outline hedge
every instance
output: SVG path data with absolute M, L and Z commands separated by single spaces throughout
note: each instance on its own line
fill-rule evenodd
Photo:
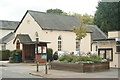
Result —
M 9 58 L 11 54 L 10 50 L 0 50 L 0 61 L 3 60 L 9 60 Z
M 48 48 L 47 51 L 47 61 L 52 61 L 53 60 L 53 56 L 52 58 L 53 54 L 53 50 L 50 48 Z
M 22 62 L 22 50 L 15 50 L 11 51 L 11 56 L 10 54 L 11 60 L 10 58 L 10 63 L 18 62 Z M 16 58 L 17 56 L 17 60 Z

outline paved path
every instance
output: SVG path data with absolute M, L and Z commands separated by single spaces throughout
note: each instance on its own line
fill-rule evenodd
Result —
M 3 78 L 42 78 L 39 76 L 30 75 L 29 72 L 34 70 L 35 68 L 35 66 L 31 66 L 19 64 L 11 64 L 6 62 L 2 62 L 2 65 L 4 66 L 0 66 L 0 73 L 1 71 L 0 76 Z
M 3 75 L 4 78 L 4 76 L 7 77 L 17 77 L 22 78 L 20 77 L 33 78 L 31 77 L 35 78 L 33 77 L 38 78 L 44 77 L 47 78 L 118 78 L 118 69 L 111 69 L 108 71 L 101 72 L 87 73 L 81 73 L 68 71 L 56 70 L 48 70 L 48 74 L 45 74 L 45 66 L 39 66 L 39 70 L 41 71 L 37 72 L 36 71 L 36 66 L 31 66 L 31 63 L 30 65 L 28 64 L 23 63 L 21 64 L 22 63 L 18 64 L 10 64 L 9 62 L 9 64 L 6 62 L 5 62 L 2 64 L 6 66 L 7 67 L 3 67 L 3 71 L 2 72 L 8 75 Z M 13 75 L 17 75 L 16 76 L 12 76 L 13 73 Z M 37 76 L 32 76 L 35 75 Z M 11 72 L 12 74 L 10 74 Z M 30 75 L 31 74 L 33 75 Z
M 103 72 L 99 72 L 89 73 L 81 73 L 68 71 L 54 70 L 50 70 L 49 69 L 48 74 L 43 74 L 45 73 L 44 69 L 42 72 L 42 70 L 39 72 L 34 72 L 36 71 L 31 72 L 31 74 L 44 77 L 49 78 L 118 78 L 118 70 L 116 69 L 111 69 L 111 70 Z

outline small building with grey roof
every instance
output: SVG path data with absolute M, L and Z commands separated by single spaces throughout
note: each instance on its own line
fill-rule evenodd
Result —
M 17 27 L 19 23 L 18 21 L 10 21 L 4 20 L 0 20 L 0 35 L 1 33 L 0 38 L 0 50 L 3 49 L 7 49 L 5 47 L 6 45 L 5 44 L 12 40 L 15 36 L 14 31 Z

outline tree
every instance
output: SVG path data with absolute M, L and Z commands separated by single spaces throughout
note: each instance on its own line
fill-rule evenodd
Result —
M 62 10 L 58 9 L 49 9 L 45 12 L 49 13 L 60 14 L 64 13 L 63 12 Z
M 83 17 L 83 23 L 86 24 L 93 24 L 93 19 L 94 19 L 92 15 L 85 14 L 81 17 Z
M 99 2 L 98 5 L 97 10 L 94 17 L 94 22 L 93 20 L 94 24 L 95 24 L 103 31 L 106 33 L 110 30 L 120 30 L 120 28 L 119 23 L 120 23 L 118 19 L 119 19 L 119 18 L 120 4 L 119 6 L 120 2 Z
M 93 24 L 93 19 L 95 18 L 91 15 L 85 14 L 82 15 L 77 13 L 70 14 L 72 13 L 67 13 L 59 9 L 49 9 L 45 12 L 49 13 L 60 14 L 65 15 L 69 15 L 78 17 L 83 19 L 83 23 L 86 24 Z
M 87 27 L 83 26 L 83 20 L 84 19 L 80 18 L 80 26 L 78 27 L 74 26 L 73 28 L 72 26 L 73 31 L 76 35 L 76 39 L 79 47 L 79 49 L 76 50 L 79 51 L 80 51 L 80 46 L 81 39 L 82 39 L 87 35 L 86 32 L 88 29 Z
M 83 20 L 84 25 L 85 24 L 89 24 L 92 25 L 93 23 L 93 19 L 95 18 L 91 15 L 85 14 L 82 15 L 77 13 L 75 13 L 71 15 L 84 19 Z

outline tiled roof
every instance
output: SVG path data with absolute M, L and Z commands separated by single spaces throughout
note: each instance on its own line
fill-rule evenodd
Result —
M 32 42 L 32 41 L 28 34 L 19 34 L 15 37 L 19 39 L 21 43 Z
M 92 40 L 99 39 L 107 39 L 107 35 L 102 31 L 95 25 L 89 25 L 85 24 L 85 26 L 89 28 L 92 32 Z
M 19 23 L 18 21 L 10 21 L 0 20 L 0 29 L 5 30 L 15 30 L 17 27 Z
M 79 26 L 79 21 L 76 17 L 72 16 L 64 15 L 60 15 L 49 13 L 40 12 L 36 11 L 28 11 L 30 14 L 35 20 L 42 28 L 42 29 L 49 30 L 65 30 L 67 31 L 72 30 L 70 29 L 74 26 Z
M 0 44 L 4 44 L 12 40 L 13 38 L 14 40 L 15 35 L 16 34 L 12 32 L 8 34 L 7 35 L 0 39 Z

